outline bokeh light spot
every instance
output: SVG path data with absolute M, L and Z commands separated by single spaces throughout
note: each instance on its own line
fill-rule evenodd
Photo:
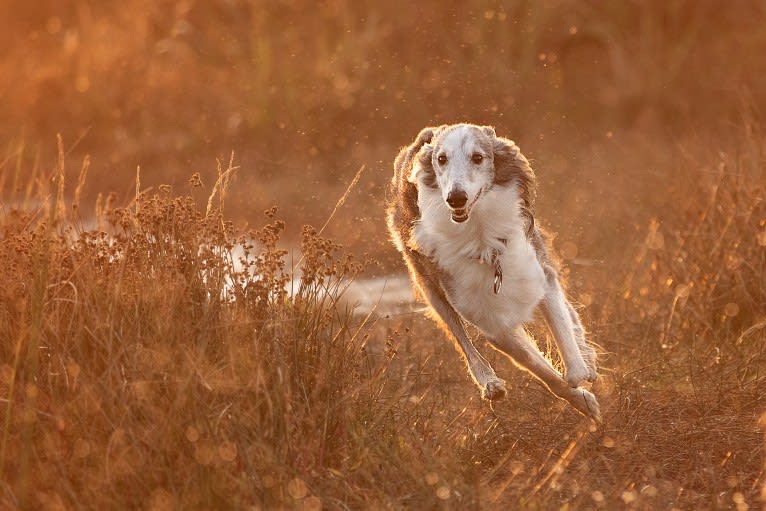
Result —
M 78 75 L 75 81 L 75 88 L 78 92 L 83 93 L 87 92 L 90 88 L 90 81 L 87 75 Z
M 567 241 L 562 244 L 560 251 L 561 257 L 565 260 L 571 260 L 577 257 L 578 253 L 578 248 L 575 242 Z
M 308 493 L 308 489 L 305 483 L 302 479 L 298 478 L 294 478 L 288 482 L 287 489 L 290 496 L 295 499 L 301 499 L 305 497 Z
M 449 487 L 445 486 L 440 486 L 436 491 L 436 495 L 439 499 L 444 500 L 446 500 L 450 498 L 451 491 Z
M 60 18 L 56 16 L 52 16 L 47 20 L 46 25 L 46 29 L 48 33 L 52 35 L 56 34 L 60 31 L 62 27 L 62 23 Z

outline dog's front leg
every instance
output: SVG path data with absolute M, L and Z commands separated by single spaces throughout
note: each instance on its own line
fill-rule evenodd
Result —
M 498 377 L 488 362 L 478 351 L 473 344 L 466 331 L 459 316 L 452 306 L 448 303 L 441 293 L 428 288 L 423 290 L 432 309 L 454 338 L 456 344 L 466 361 L 472 377 L 481 390 L 482 398 L 490 400 L 500 399 L 506 395 L 505 381 Z
M 503 398 L 506 394 L 505 381 L 498 377 L 486 359 L 481 355 L 473 344 L 467 333 L 459 315 L 448 301 L 438 281 L 434 276 L 436 271 L 431 262 L 418 253 L 410 251 L 408 261 L 411 267 L 413 279 L 431 308 L 435 320 L 452 336 L 456 346 L 466 361 L 471 377 L 480 388 L 482 398 L 492 400 Z
M 585 341 L 583 329 L 576 312 L 566 298 L 560 284 L 557 272 L 548 265 L 544 269 L 546 276 L 546 291 L 541 306 L 543 314 L 549 326 L 564 363 L 565 369 L 565 379 L 571 387 L 576 387 L 585 381 L 593 382 L 597 378 L 595 352 Z

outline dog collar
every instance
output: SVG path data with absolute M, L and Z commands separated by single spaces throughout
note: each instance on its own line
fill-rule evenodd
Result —
M 493 256 L 494 262 L 494 266 L 495 270 L 493 282 L 493 288 L 494 294 L 499 294 L 502 285 L 502 281 L 503 277 L 502 268 L 499 261 L 499 257 L 496 255 Z
M 493 283 L 493 288 L 494 294 L 499 294 L 502 284 L 503 276 L 502 267 L 500 263 L 499 253 L 497 250 L 493 250 L 492 258 L 492 262 L 495 270 L 494 274 Z M 507 238 L 497 238 L 503 245 L 507 244 Z
M 494 294 L 499 294 L 502 285 L 503 277 L 503 272 L 499 257 L 501 252 L 496 249 L 493 249 L 489 263 L 493 265 L 494 269 L 493 283 L 493 287 L 492 287 Z M 507 238 L 497 238 L 504 246 L 507 245 Z M 480 256 L 471 257 L 482 263 L 486 262 Z

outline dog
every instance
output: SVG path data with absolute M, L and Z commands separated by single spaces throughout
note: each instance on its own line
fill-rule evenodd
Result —
M 429 315 L 452 337 L 484 399 L 495 400 L 504 397 L 507 391 L 506 385 L 475 347 L 464 328 L 464 321 L 474 324 L 493 346 L 541 381 L 553 394 L 568 402 L 582 414 L 600 423 L 600 409 L 596 396 L 582 385 L 597 379 L 596 352 L 586 341 L 584 329 L 577 312 L 565 296 L 556 267 L 548 253 L 546 238 L 535 222 L 534 203 L 536 188 L 534 171 L 514 141 L 497 136 L 494 127 L 461 123 L 424 128 L 409 146 L 403 147 L 394 161 L 394 172 L 387 198 L 387 224 L 393 242 L 407 265 L 416 294 L 427 303 Z M 563 375 L 545 358 L 524 328 L 539 306 L 550 329 L 565 368 Z

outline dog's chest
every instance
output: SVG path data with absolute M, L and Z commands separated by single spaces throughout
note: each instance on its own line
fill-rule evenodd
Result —
M 451 303 L 461 315 L 488 333 L 508 328 L 531 319 L 534 309 L 545 293 L 545 275 L 534 250 L 526 238 L 520 224 L 510 223 L 504 226 L 477 215 L 465 225 L 456 225 L 449 221 L 448 215 L 424 216 L 415 228 L 414 237 L 419 249 L 436 263 L 443 275 L 443 284 Z M 494 285 L 498 268 L 502 273 L 502 284 L 496 294 Z

